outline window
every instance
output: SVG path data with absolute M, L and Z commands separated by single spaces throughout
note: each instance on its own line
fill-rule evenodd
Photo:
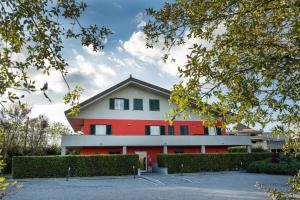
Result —
M 188 135 L 188 126 L 184 125 L 185 126 L 180 126 L 180 135 Z
M 211 135 L 216 135 L 216 127 L 208 127 L 208 134 Z
M 174 135 L 174 126 L 169 125 L 168 128 L 168 135 Z
M 129 99 L 117 98 L 111 98 L 109 101 L 109 108 L 113 110 L 129 110 Z
M 111 125 L 91 125 L 91 127 L 90 134 L 93 135 L 110 135 L 112 134 L 112 130 Z
M 165 126 L 146 126 L 145 129 L 145 134 L 148 135 L 165 135 Z
M 134 110 L 143 110 L 143 99 L 134 99 L 133 101 L 134 103 L 133 108 L 134 106 Z
M 157 99 L 150 99 L 149 102 L 149 110 L 152 111 L 159 111 L 160 109 L 159 100 Z

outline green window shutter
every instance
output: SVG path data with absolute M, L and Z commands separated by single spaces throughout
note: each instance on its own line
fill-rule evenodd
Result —
M 168 128 L 168 135 L 174 135 L 174 126 L 169 125 Z
M 152 111 L 154 110 L 153 101 L 154 100 L 149 100 L 149 110 Z
M 129 99 L 124 99 L 124 110 L 129 110 Z
M 114 100 L 115 99 L 111 98 L 109 100 L 109 108 L 113 110 L 114 108 Z
M 221 128 L 217 127 L 216 128 L 217 135 L 222 135 L 221 130 Z
M 188 135 L 188 126 L 180 126 L 180 135 Z
M 106 125 L 106 134 L 108 135 L 112 135 L 112 125 Z
M 143 110 L 143 99 L 134 99 L 134 110 Z
M 90 135 L 95 135 L 95 125 L 90 125 Z
M 150 135 L 150 126 L 145 126 L 145 135 Z
M 187 125 L 185 128 L 185 132 L 187 136 L 189 134 L 188 127 Z
M 209 134 L 208 127 L 204 127 L 204 135 L 208 135 Z
M 160 135 L 165 135 L 165 126 L 160 126 Z
M 156 110 L 159 111 L 160 109 L 160 107 L 159 100 L 156 100 Z

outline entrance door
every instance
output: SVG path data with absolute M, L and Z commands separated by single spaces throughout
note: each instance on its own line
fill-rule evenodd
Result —
M 147 152 L 145 151 L 136 151 L 135 154 L 139 155 L 140 167 L 139 167 L 141 171 L 146 172 L 147 170 Z

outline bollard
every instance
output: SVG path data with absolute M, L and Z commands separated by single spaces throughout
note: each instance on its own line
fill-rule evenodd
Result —
M 70 172 L 71 168 L 69 166 L 67 173 L 66 181 L 68 181 L 70 176 Z
M 243 169 L 243 162 L 241 162 L 240 166 L 240 170 Z
M 183 176 L 183 164 L 181 164 L 181 176 Z
M 135 166 L 133 166 L 133 170 L 134 178 L 135 180 Z

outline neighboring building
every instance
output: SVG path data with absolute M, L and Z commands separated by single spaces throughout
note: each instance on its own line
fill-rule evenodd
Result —
M 62 154 L 66 154 L 66 149 L 80 149 L 82 155 L 99 154 L 138 154 L 144 163 L 144 168 L 148 170 L 147 165 L 151 166 L 156 163 L 157 154 L 164 153 L 226 153 L 229 146 L 239 146 L 244 145 L 249 147 L 251 143 L 248 136 L 227 136 L 226 131 L 216 127 L 204 127 L 202 123 L 203 119 L 191 113 L 191 118 L 188 120 L 181 118 L 176 119 L 172 127 L 165 118 L 165 114 L 169 112 L 171 108 L 168 101 L 170 95 L 170 91 L 131 77 L 85 101 L 80 104 L 80 113 L 75 117 L 68 116 L 69 110 L 65 111 L 66 117 L 76 133 L 81 131 L 84 135 L 71 135 L 62 137 Z
M 240 136 L 242 135 L 245 136 L 250 136 L 251 142 L 253 147 L 262 147 L 262 148 L 271 152 L 282 152 L 282 149 L 285 142 L 285 137 L 283 136 L 275 136 L 270 132 L 265 132 L 262 130 L 255 130 L 248 127 L 240 123 L 238 123 L 236 127 L 236 131 L 231 132 L 231 136 L 233 134 Z

